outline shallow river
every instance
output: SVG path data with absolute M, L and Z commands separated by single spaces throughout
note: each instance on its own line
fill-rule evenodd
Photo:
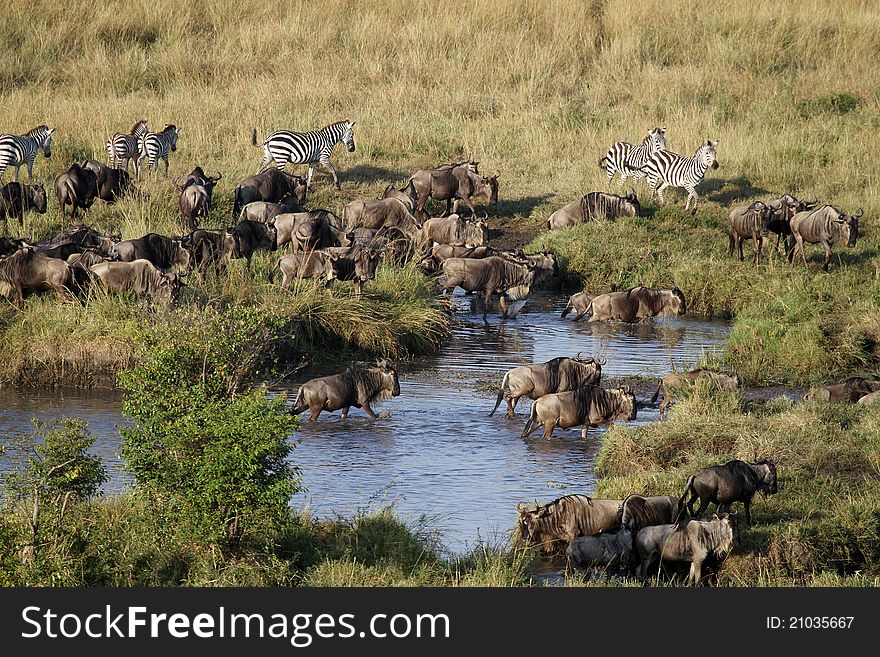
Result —
M 456 295 L 453 334 L 436 357 L 400 366 L 401 395 L 375 408 L 382 418 L 374 422 L 356 408 L 343 423 L 338 413 L 323 413 L 316 423 L 302 422 L 291 458 L 300 467 L 307 492 L 294 496 L 293 507 L 307 507 L 318 517 L 345 517 L 391 504 L 398 515 L 415 523 L 424 513 L 426 528 L 438 533 L 443 544 L 454 552 L 463 552 L 483 541 L 493 545 L 503 542 L 514 524 L 516 504 L 521 501 L 548 501 L 570 492 L 591 493 L 594 488 L 594 462 L 603 431 L 593 428 L 587 441 L 580 440 L 580 429 L 556 430 L 552 441 L 545 441 L 538 430 L 528 440 L 520 437 L 528 409 L 528 399 L 520 402 L 516 420 L 504 419 L 504 402 L 495 417 L 489 417 L 503 373 L 511 367 L 579 353 L 604 357 L 603 380 L 635 375 L 652 376 L 693 366 L 705 351 L 720 350 L 729 330 L 727 323 L 687 318 L 665 319 L 637 326 L 573 323 L 559 316 L 566 299 L 562 294 L 533 295 L 517 319 L 502 321 L 490 311 L 490 327 L 485 327 L 470 298 Z M 111 392 L 0 390 L 0 435 L 5 443 L 10 435 L 29 432 L 31 417 L 71 416 L 85 420 L 96 439 L 95 451 L 104 458 L 112 475 L 104 491 L 112 493 L 123 489 L 129 480 L 117 456 L 121 419 L 119 395 Z M 635 424 L 656 420 L 656 405 L 641 408 Z M 288 390 L 292 399 L 300 382 L 326 372 L 302 372 Z M 640 403 L 648 403 L 647 383 L 636 390 Z

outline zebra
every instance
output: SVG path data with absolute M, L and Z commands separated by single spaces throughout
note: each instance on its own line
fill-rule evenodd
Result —
M 599 167 L 605 169 L 607 173 L 606 189 L 610 187 L 614 174 L 620 172 L 620 188 L 622 190 L 628 177 L 638 179 L 645 175 L 639 168 L 645 165 L 653 154 L 666 149 L 666 127 L 656 127 L 647 131 L 647 136 L 642 145 L 638 146 L 622 141 L 612 145 L 605 156 L 598 161 Z
M 264 172 L 270 162 L 274 161 L 276 168 L 283 170 L 288 162 L 295 164 L 308 163 L 306 186 L 308 189 L 315 167 L 319 163 L 332 173 L 336 188 L 340 187 L 335 169 L 329 159 L 337 143 L 344 143 L 350 153 L 356 149 L 353 128 L 356 122 L 347 119 L 329 125 L 319 130 L 304 132 L 296 132 L 280 130 L 269 134 L 263 142 L 258 145 L 256 129 L 253 130 L 252 146 L 263 146 L 264 154 L 259 167 L 258 173 Z
M 140 172 L 140 161 L 148 157 L 147 172 L 153 171 L 158 172 L 158 159 L 164 160 L 166 178 L 169 164 L 168 160 L 169 152 L 175 152 L 180 129 L 173 124 L 167 124 L 161 132 L 145 132 L 140 138 L 139 148 L 140 154 L 136 163 L 136 170 L 139 178 Z
M 19 170 L 23 163 L 27 165 L 29 182 L 32 182 L 32 170 L 38 151 L 42 150 L 46 158 L 51 158 L 51 137 L 56 128 L 49 128 L 45 125 L 39 125 L 23 135 L 16 135 L 4 134 L 0 135 L 0 181 L 7 167 L 11 165 L 15 166 L 15 182 L 19 181 Z
M 655 192 L 660 197 L 660 202 L 664 204 L 663 191 L 667 186 L 682 187 L 688 191 L 688 196 L 685 211 L 689 209 L 692 198 L 694 202 L 692 214 L 696 213 L 698 196 L 695 191 L 695 187 L 702 181 L 708 168 L 717 169 L 716 148 L 719 142 L 707 139 L 697 150 L 694 156 L 685 157 L 667 150 L 657 152 L 649 159 L 648 163 L 640 168 L 647 176 L 652 200 Z
M 141 154 L 140 146 L 141 138 L 149 132 L 146 119 L 141 119 L 134 124 L 128 134 L 116 133 L 107 140 L 106 146 L 108 154 L 109 166 L 115 168 L 121 165 L 124 159 L 125 163 L 125 169 L 128 173 L 130 160 L 134 158 L 137 173 L 139 158 Z

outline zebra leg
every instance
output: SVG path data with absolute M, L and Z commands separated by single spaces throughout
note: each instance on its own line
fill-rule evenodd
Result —
M 619 189 L 623 191 L 627 178 L 628 180 L 628 176 L 624 171 L 620 171 L 620 176 Z
M 690 205 L 692 198 L 693 200 L 693 207 L 691 210 L 692 214 L 696 214 L 698 197 L 696 193 L 694 188 L 686 186 L 685 188 L 688 192 L 688 197 L 687 202 L 685 208 L 686 212 Z
M 165 177 L 167 178 L 168 174 L 169 160 L 167 155 L 162 158 L 164 160 L 165 170 Z M 157 170 L 158 168 L 158 162 L 157 164 Z
M 320 160 L 320 164 L 326 169 L 330 171 L 333 177 L 334 183 L 337 189 L 341 188 L 338 180 L 336 171 L 329 159 L 325 160 Z
M 667 188 L 669 184 L 667 182 L 663 182 L 662 184 L 658 186 L 655 190 L 658 197 L 660 201 L 661 205 L 665 205 L 665 200 L 663 194 L 663 190 Z
M 307 189 L 311 187 L 311 181 L 315 167 L 315 163 L 310 162 L 308 167 L 306 185 Z

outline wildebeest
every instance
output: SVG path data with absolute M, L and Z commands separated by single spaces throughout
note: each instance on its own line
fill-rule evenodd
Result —
M 659 408 L 659 419 L 663 419 L 665 412 L 672 400 L 671 390 L 675 388 L 683 388 L 693 384 L 700 380 L 707 380 L 720 389 L 726 391 L 736 391 L 741 385 L 739 377 L 736 373 L 715 371 L 707 369 L 698 368 L 687 372 L 672 372 L 666 375 L 659 381 L 658 386 L 650 402 L 655 403 L 662 389 L 664 396 Z
M 293 174 L 274 168 L 270 168 L 263 172 L 244 179 L 235 187 L 232 213 L 233 219 L 237 219 L 243 207 L 251 202 L 259 201 L 279 203 L 287 197 L 288 202 L 295 198 L 299 208 L 304 208 L 307 190 L 306 181 L 304 177 Z
M 848 402 L 852 403 L 856 402 L 863 396 L 880 389 L 880 381 L 871 381 L 859 376 L 848 377 L 844 382 L 809 389 L 803 397 L 804 401 L 822 401 L 832 403 Z
M 598 384 L 601 378 L 601 370 L 606 361 L 589 357 L 582 359 L 579 354 L 574 358 L 558 357 L 544 363 L 520 366 L 511 369 L 505 373 L 497 397 L 495 406 L 489 416 L 493 416 L 503 399 L 507 401 L 507 418 L 515 418 L 515 408 L 520 398 L 527 397 L 533 400 L 547 394 L 568 391 L 585 384 Z
M 621 321 L 631 323 L 650 320 L 654 317 L 664 317 L 684 314 L 686 310 L 685 298 L 678 286 L 671 289 L 656 289 L 639 286 L 628 290 L 600 294 L 591 299 L 584 313 L 591 315 L 588 322 L 605 321 Z M 574 319 L 578 319 L 583 313 L 579 313 Z M 574 304 L 574 297 L 569 303 Z
M 198 227 L 198 217 L 207 218 L 211 207 L 213 189 L 222 176 L 219 172 L 216 177 L 206 176 L 199 166 L 191 173 L 185 181 L 177 185 L 179 192 L 179 206 L 181 218 L 185 220 L 190 231 L 195 231 Z
M 115 203 L 116 200 L 124 195 L 130 186 L 131 181 L 130 176 L 127 171 L 119 168 L 112 168 L 108 167 L 96 160 L 86 160 L 81 163 L 81 166 L 94 172 L 96 176 L 97 192 L 97 197 L 108 203 Z
M 353 247 L 334 247 L 324 250 L 330 258 L 334 279 L 342 281 L 354 281 L 355 289 L 355 299 L 361 297 L 365 283 L 370 280 L 374 280 L 377 267 L 382 254 L 379 250 Z
M 493 294 L 501 295 L 500 306 L 505 313 L 508 303 L 522 300 L 529 295 L 535 276 L 535 267 L 530 265 L 524 266 L 513 263 L 503 258 L 493 257 L 481 259 L 451 258 L 443 262 L 442 269 L 445 279 L 443 286 L 444 293 L 458 286 L 469 292 L 482 292 L 484 297 L 484 307 L 483 320 L 487 323 L 488 304 Z
M 570 296 L 569 300 L 561 313 L 561 317 L 564 318 L 572 311 L 576 314 L 572 321 L 577 321 L 586 314 L 592 300 L 599 295 L 586 292 L 579 292 Z
M 475 216 L 476 212 L 470 198 L 477 196 L 485 196 L 490 204 L 497 205 L 498 199 L 498 175 L 491 177 L 482 176 L 474 172 L 467 162 L 459 165 L 418 171 L 411 176 L 402 190 L 416 200 L 416 210 L 424 210 L 428 198 L 448 201 L 444 215 L 449 214 L 451 206 L 453 213 L 457 213 L 459 203 L 464 202 Z
M 757 265 L 759 261 L 763 241 L 768 235 L 770 222 L 773 212 L 773 208 L 756 199 L 750 206 L 742 206 L 733 208 L 729 215 L 730 226 L 726 230 L 729 241 L 729 256 L 733 257 L 735 246 L 738 250 L 739 260 L 743 262 L 743 242 L 748 239 L 754 240 L 754 260 Z
M 743 502 L 745 511 L 746 524 L 751 527 L 750 506 L 754 494 L 759 491 L 771 496 L 777 492 L 777 470 L 774 462 L 763 459 L 751 464 L 741 460 L 733 460 L 723 465 L 706 467 L 700 470 L 688 478 L 684 492 L 679 501 L 686 506 L 688 513 L 693 516 L 693 505 L 696 499 L 700 498 L 700 506 L 696 515 L 701 517 L 711 503 L 717 504 L 717 512 L 720 513 L 728 508 L 733 502 Z M 685 503 L 689 494 L 691 498 Z
M 529 418 L 521 435 L 525 439 L 540 426 L 544 426 L 544 439 L 550 439 L 556 426 L 566 429 L 575 426 L 583 426 L 581 437 L 585 440 L 589 427 L 610 426 L 617 420 L 629 421 L 636 418 L 636 401 L 632 389 L 625 387 L 604 389 L 596 385 L 583 385 L 569 391 L 547 394 L 532 402 Z
M 67 170 L 56 177 L 54 184 L 54 188 L 62 214 L 62 227 L 66 212 L 66 205 L 72 205 L 71 218 L 76 219 L 78 209 L 86 210 L 90 208 L 98 196 L 97 177 L 93 170 L 83 168 L 79 163 L 74 162 Z
M 584 567 L 597 566 L 612 567 L 616 566 L 627 571 L 633 548 L 633 534 L 629 529 L 621 528 L 613 532 L 603 532 L 593 536 L 582 536 L 570 541 L 566 549 L 566 555 L 570 566 Z
M 23 222 L 23 216 L 25 211 L 34 210 L 41 214 L 45 214 L 47 210 L 47 196 L 42 182 L 24 185 L 18 182 L 9 182 L 0 189 L 0 218 L 3 222 L 5 230 L 9 218 L 17 218 L 20 226 Z
M 276 266 L 282 273 L 283 278 L 281 284 L 283 289 L 288 289 L 293 280 L 302 279 L 309 279 L 317 281 L 319 285 L 327 284 L 335 280 L 335 274 L 331 257 L 323 251 L 312 250 L 304 252 L 298 252 L 286 255 L 281 258 Z
M 621 521 L 622 527 L 628 529 L 634 533 L 647 526 L 673 523 L 677 521 L 681 510 L 681 503 L 677 498 L 670 496 L 645 496 L 634 494 L 624 499 L 622 506 Z
M 23 239 L 17 238 L 0 237 L 0 257 L 9 255 L 27 246 L 31 246 Z
M 419 236 L 420 243 L 427 244 L 434 242 L 447 245 L 471 247 L 487 245 L 488 239 L 488 225 L 483 221 L 473 222 L 465 219 L 456 213 L 447 217 L 429 218 L 423 222 Z
M 72 286 L 73 276 L 70 268 L 64 260 L 48 257 L 37 253 L 33 248 L 26 246 L 0 259 L 0 296 L 7 297 L 14 291 L 19 304 L 24 298 L 24 291 L 29 290 L 34 291 L 55 290 L 62 303 L 73 300 L 70 290 Z
M 114 247 L 119 260 L 125 262 L 131 262 L 138 259 L 146 259 L 161 270 L 171 269 L 174 273 L 184 274 L 189 270 L 191 263 L 191 254 L 179 241 L 156 233 L 149 233 L 141 237 L 120 242 Z
M 91 249 L 101 255 L 111 259 L 117 259 L 115 244 L 120 239 L 119 235 L 104 236 L 93 228 L 86 225 L 80 225 L 58 233 L 47 242 L 42 242 L 37 245 L 38 249 L 44 252 L 53 251 L 52 257 L 61 257 L 65 259 L 73 253 Z M 54 248 L 66 246 L 70 247 L 65 254 L 64 249 Z
M 641 212 L 640 204 L 634 191 L 625 196 L 599 192 L 590 192 L 581 198 L 571 202 L 552 213 L 548 219 L 547 224 L 548 230 L 557 230 L 577 225 L 592 220 L 613 220 L 621 216 L 631 217 L 638 216 Z
M 520 539 L 524 544 L 539 545 L 543 552 L 549 553 L 560 549 L 578 537 L 594 535 L 612 530 L 619 525 L 621 500 L 607 499 L 594 499 L 585 495 L 575 494 L 563 496 L 543 505 L 535 504 L 533 508 L 520 503 L 517 507 Z
M 208 268 L 213 268 L 216 277 L 229 260 L 239 258 L 238 238 L 231 228 L 225 229 L 196 229 L 182 241 L 182 245 L 192 253 L 193 266 L 203 280 Z
M 275 226 L 245 219 L 239 222 L 230 229 L 238 240 L 239 257 L 245 258 L 249 270 L 253 255 L 257 250 L 275 251 L 277 247 L 277 232 Z
M 269 222 L 276 227 L 278 247 L 290 242 L 294 250 L 301 250 L 322 249 L 347 245 L 345 233 L 339 228 L 340 220 L 336 215 L 326 209 L 316 209 L 312 211 L 279 215 Z
M 687 519 L 676 524 L 668 524 L 645 527 L 638 532 L 635 539 L 635 545 L 641 561 L 637 574 L 644 580 L 655 559 L 674 562 L 692 562 L 687 582 L 696 584 L 700 582 L 702 565 L 710 555 L 722 560 L 733 548 L 737 530 L 735 514 L 723 513 L 719 516 L 714 514 L 710 520 Z
M 795 241 L 795 245 L 791 255 L 792 261 L 799 250 L 805 266 L 807 263 L 804 251 L 804 242 L 823 245 L 825 252 L 823 270 L 828 271 L 832 251 L 831 247 L 833 243 L 846 240 L 848 248 L 855 248 L 857 239 L 859 227 L 859 218 L 864 214 L 862 209 L 855 215 L 851 215 L 828 204 L 816 209 L 795 214 L 790 221 L 790 228 Z
M 416 234 L 421 227 L 412 212 L 404 201 L 395 197 L 390 197 L 377 200 L 356 200 L 349 203 L 343 208 L 342 215 L 343 231 L 348 232 L 359 227 L 374 229 L 380 229 L 386 227 L 396 227 L 412 235 Z
M 342 408 L 342 420 L 346 419 L 351 407 L 363 408 L 372 419 L 379 419 L 370 406 L 374 402 L 401 394 L 397 370 L 385 360 L 381 360 L 373 367 L 352 366 L 339 374 L 309 380 L 300 387 L 294 402 L 293 414 L 298 414 L 310 408 L 310 421 L 316 420 L 322 411 L 334 411 Z
M 181 285 L 180 276 L 174 273 L 165 273 L 148 260 L 144 259 L 136 259 L 130 262 L 103 262 L 90 267 L 91 274 L 98 279 L 99 286 L 105 291 L 109 293 L 131 292 L 137 297 L 148 297 L 155 302 L 169 307 L 174 301 Z
M 818 203 L 818 198 L 811 201 L 801 201 L 788 194 L 784 194 L 778 198 L 766 202 L 767 206 L 771 208 L 771 216 L 768 228 L 770 232 L 777 234 L 775 249 L 778 254 L 780 241 L 784 239 L 784 248 L 786 256 L 790 259 L 793 246 L 792 234 L 790 227 L 790 220 L 796 213 L 814 209 Z
M 278 202 L 253 201 L 243 206 L 237 220 L 248 219 L 267 223 L 277 216 L 288 213 L 297 213 L 303 211 L 296 197 L 291 194 L 287 194 Z
M 872 405 L 880 402 L 880 390 L 863 396 L 858 400 L 857 404 L 862 405 Z

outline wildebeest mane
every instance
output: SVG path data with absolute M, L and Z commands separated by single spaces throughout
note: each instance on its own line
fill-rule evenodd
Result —
M 547 390 L 553 392 L 555 392 L 559 390 L 561 379 L 561 374 L 560 370 L 563 362 L 567 360 L 565 357 L 558 357 L 549 361 L 544 364 L 546 369 L 548 379 Z
M 740 460 L 731 460 L 723 466 L 735 475 L 743 478 L 752 489 L 757 489 L 758 486 L 761 479 L 754 470 L 751 465 Z
M 357 366 L 350 366 L 345 370 L 344 375 L 352 378 L 356 395 L 356 400 L 358 404 L 369 403 L 377 399 L 380 401 L 390 396 L 390 391 L 383 391 L 382 373 L 374 368 L 369 368 Z
M 17 249 L 13 254 L 0 258 L 0 280 L 12 282 L 22 278 L 34 254 L 34 250 L 30 248 Z

